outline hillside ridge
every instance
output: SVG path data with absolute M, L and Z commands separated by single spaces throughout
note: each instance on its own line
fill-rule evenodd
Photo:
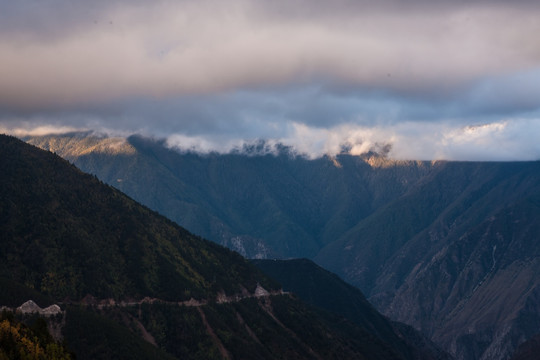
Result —
M 314 358 L 336 359 L 340 357 L 357 358 L 402 359 L 390 345 L 367 330 L 343 318 L 309 306 L 289 294 L 281 294 L 281 286 L 237 253 L 192 234 L 172 221 L 144 206 L 52 153 L 25 143 L 13 137 L 0 135 L 0 198 L 0 282 L 4 291 L 0 293 L 0 303 L 20 305 L 20 299 L 34 299 L 40 306 L 62 302 L 64 342 L 79 359 L 219 359 L 226 356 L 245 359 Z M 91 303 L 112 298 L 99 307 Z

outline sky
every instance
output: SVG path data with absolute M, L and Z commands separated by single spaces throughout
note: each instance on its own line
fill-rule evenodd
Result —
M 158 1 L 126 0 L 28 0 L 12 1 L 0 0 L 0 131 L 17 135 L 55 133 L 77 130 L 92 130 L 113 135 L 141 134 L 166 139 L 169 145 L 180 149 L 226 152 L 263 139 L 269 144 L 286 144 L 311 157 L 346 151 L 355 154 L 382 148 L 390 149 L 388 156 L 401 159 L 496 160 L 540 160 L 540 2 L 533 0 L 406 0 L 197 0 Z

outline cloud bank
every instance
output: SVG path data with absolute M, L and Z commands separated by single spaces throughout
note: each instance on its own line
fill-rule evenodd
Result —
M 351 151 L 359 151 L 370 144 L 393 143 L 391 156 L 415 158 L 488 159 L 540 159 L 540 152 L 531 134 L 540 134 L 540 44 L 533 35 L 540 33 L 540 8 L 536 1 L 427 1 L 423 0 L 378 2 L 339 0 L 334 2 L 298 0 L 284 1 L 233 0 L 229 1 L 104 1 L 84 2 L 60 0 L 29 1 L 2 2 L 0 29 L 0 126 L 7 131 L 25 131 L 37 127 L 83 128 L 125 133 L 137 132 L 170 138 L 171 143 L 185 142 L 184 147 L 225 151 L 255 139 L 281 141 L 311 155 L 337 151 L 349 143 Z

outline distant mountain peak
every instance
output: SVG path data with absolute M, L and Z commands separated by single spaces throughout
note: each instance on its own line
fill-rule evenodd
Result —
M 25 137 L 22 139 L 31 144 L 58 154 L 63 157 L 75 157 L 87 155 L 93 153 L 98 153 L 110 155 L 131 155 L 135 154 L 136 150 L 124 137 L 110 137 L 106 135 L 89 132 L 79 132 L 60 135 L 48 135 L 32 137 Z

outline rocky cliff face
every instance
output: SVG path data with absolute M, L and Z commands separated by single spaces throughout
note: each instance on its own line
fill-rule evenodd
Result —
M 540 326 L 539 300 L 540 284 L 540 246 L 537 237 L 540 232 L 540 208 L 533 198 L 504 209 L 452 243 L 445 246 L 426 263 L 419 263 L 407 277 L 386 307 L 388 315 L 421 329 L 433 339 L 461 359 L 504 359 L 509 357 L 520 343 L 539 332 Z
M 366 290 L 374 304 L 391 318 L 413 325 L 460 359 L 507 359 L 520 343 L 538 331 L 537 279 L 539 259 L 540 209 L 539 195 L 540 163 L 450 164 L 445 165 L 427 181 L 413 189 L 389 206 L 362 222 L 345 237 L 330 245 L 316 257 L 329 267 L 338 267 L 347 279 Z M 330 261 L 339 259 L 340 263 Z

